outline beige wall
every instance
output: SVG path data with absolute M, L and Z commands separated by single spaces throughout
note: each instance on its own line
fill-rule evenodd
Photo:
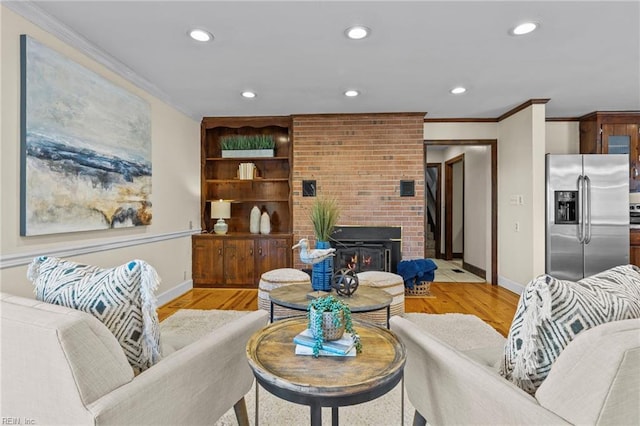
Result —
M 492 122 L 484 123 L 469 123 L 465 122 L 457 123 L 448 123 L 426 122 L 424 125 L 424 137 L 428 140 L 449 140 L 458 139 L 462 140 L 467 139 L 497 139 L 497 123 Z
M 547 122 L 545 130 L 546 148 L 545 153 L 556 154 L 579 154 L 580 149 L 579 142 L 579 121 L 564 121 L 562 122 Z
M 500 284 L 509 287 L 526 285 L 533 277 L 544 272 L 544 185 L 544 161 L 545 137 L 544 104 L 534 104 L 498 123 L 498 226 L 499 276 Z
M 465 197 L 464 262 L 484 270 L 489 274 L 484 279 L 491 280 L 491 262 L 491 147 L 486 146 L 470 146 L 465 148 Z
M 158 294 L 165 292 L 179 285 L 189 285 L 191 272 L 190 224 L 199 229 L 199 123 L 163 103 L 0 4 L 1 65 L 0 70 L 1 175 L 0 242 L 0 287 L 3 291 L 25 296 L 32 295 L 32 288 L 26 277 L 27 261 L 36 255 L 63 255 L 73 260 L 108 267 L 123 263 L 133 258 L 145 259 L 156 268 L 162 280 Z M 153 215 L 152 226 L 32 237 L 19 236 L 20 158 L 19 108 L 20 104 L 19 34 L 26 34 L 144 99 L 150 102 L 152 118 Z

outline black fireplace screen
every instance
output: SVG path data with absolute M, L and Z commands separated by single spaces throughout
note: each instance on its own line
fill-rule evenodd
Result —
M 397 263 L 401 260 L 401 227 L 371 227 L 349 226 L 337 226 L 334 231 L 331 244 L 336 250 L 336 256 L 334 260 L 334 270 L 345 268 L 352 269 L 356 272 L 375 271 L 397 272 Z
M 389 261 L 390 263 L 390 250 L 379 244 L 356 246 L 336 249 L 337 256 L 334 260 L 334 269 L 346 268 L 353 269 L 357 272 L 370 271 L 385 271 L 390 270 Z

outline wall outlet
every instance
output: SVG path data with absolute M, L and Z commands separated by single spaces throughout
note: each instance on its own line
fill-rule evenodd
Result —
M 193 228 L 193 221 L 190 220 L 189 223 L 189 229 L 192 230 Z
M 183 279 L 186 280 L 186 279 L 187 274 L 185 270 L 183 274 Z
M 515 232 L 520 232 L 520 225 L 519 221 L 516 221 L 515 224 Z

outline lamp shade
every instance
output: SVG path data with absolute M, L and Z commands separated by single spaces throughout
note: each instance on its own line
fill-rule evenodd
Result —
M 211 218 L 218 218 L 227 219 L 231 217 L 230 212 L 231 214 L 231 205 L 230 201 L 223 200 L 211 201 Z

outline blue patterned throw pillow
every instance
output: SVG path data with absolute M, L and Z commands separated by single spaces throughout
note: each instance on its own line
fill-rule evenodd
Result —
M 159 361 L 161 351 L 159 345 L 159 323 L 156 311 L 157 304 L 154 292 L 157 287 L 159 280 L 155 269 L 142 260 L 134 260 L 120 266 L 107 269 L 73 262 L 52 257 L 43 257 L 34 258 L 29 267 L 28 276 L 35 288 L 36 298 L 42 301 L 75 309 L 89 313 L 105 324 L 118 340 L 131 366 L 137 371 L 142 371 Z
M 632 265 L 625 265 L 616 267 L 595 275 L 575 282 L 556 279 L 548 275 L 542 275 L 531 281 L 526 287 L 520 298 L 505 346 L 505 352 L 500 371 L 503 376 L 529 393 L 534 394 L 546 377 L 563 349 L 581 332 L 607 322 L 636 318 L 640 318 L 640 269 Z

